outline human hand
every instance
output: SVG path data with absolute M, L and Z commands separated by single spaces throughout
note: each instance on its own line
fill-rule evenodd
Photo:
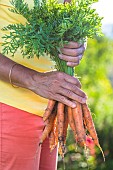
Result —
M 61 48 L 61 50 L 62 54 L 59 54 L 59 58 L 66 61 L 68 66 L 73 67 L 77 66 L 80 62 L 80 60 L 81 60 L 87 45 L 87 43 L 81 44 L 80 44 L 76 42 L 69 42 L 69 44 L 64 45 L 64 48 Z
M 36 75 L 33 78 L 34 81 L 32 86 L 31 90 L 37 94 L 45 98 L 46 98 L 58 101 L 64 103 L 64 104 L 69 106 L 73 108 L 76 106 L 75 101 L 82 103 L 85 103 L 86 101 L 86 96 L 84 92 L 80 89 L 81 85 L 78 79 L 62 72 L 54 71 L 50 72 L 34 74 Z

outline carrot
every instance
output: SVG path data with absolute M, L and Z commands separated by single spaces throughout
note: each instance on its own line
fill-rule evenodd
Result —
M 58 123 L 57 121 L 58 129 L 58 137 L 59 145 L 59 149 L 60 151 L 61 149 L 60 154 L 62 157 L 63 159 L 64 157 L 64 134 L 63 136 L 64 128 L 64 104 L 63 104 L 59 102 L 58 104 L 57 113 L 57 119 Z
M 77 143 L 81 146 L 86 146 L 86 136 L 84 127 L 83 122 L 83 116 L 82 111 L 81 104 L 77 102 L 76 104 L 77 104 L 76 108 L 72 109 L 72 111 L 75 123 L 76 130 L 77 136 Z
M 64 128 L 63 132 L 64 140 L 64 144 L 66 144 L 66 139 L 68 126 L 68 116 L 67 107 L 65 108 L 64 121 Z
M 50 135 L 49 135 L 49 146 L 50 146 L 50 152 L 52 152 L 55 147 L 55 135 L 54 135 L 54 128 L 52 129 L 52 131 L 50 132 Z M 53 126 L 54 127 L 54 126 Z
M 55 105 L 56 101 L 52 100 L 49 100 L 48 102 L 47 109 L 46 107 L 45 112 L 43 116 L 43 120 L 46 121 L 50 115 L 53 110 L 53 109 Z
M 67 110 L 65 107 L 64 119 L 63 132 L 63 140 L 59 146 L 59 152 L 62 157 L 63 159 L 64 157 L 64 156 L 66 149 L 66 139 L 67 135 L 68 123 L 68 119 Z
M 88 130 L 90 134 L 93 139 L 95 144 L 98 146 L 99 144 L 98 136 L 97 135 L 93 121 L 90 110 L 89 109 L 87 105 L 85 104 L 82 105 L 84 119 Z
M 63 132 L 64 128 L 64 104 L 63 104 L 59 102 L 58 104 L 57 113 L 57 117 L 58 131 L 58 138 L 59 142 L 65 141 L 64 140 Z
M 95 131 L 95 126 L 93 122 L 92 116 L 90 110 L 87 105 L 88 104 L 82 104 L 83 114 L 86 124 L 88 132 L 89 130 L 90 135 L 94 141 L 95 145 L 97 145 L 101 151 L 103 156 L 104 161 L 105 161 L 105 157 L 102 149 L 99 143 L 99 142 L 96 130 Z
M 47 123 L 41 137 L 39 145 L 43 143 L 43 142 L 46 138 L 47 137 L 48 137 L 50 132 L 51 132 L 53 125 L 56 114 L 56 110 L 55 112 L 52 112 L 47 121 Z
M 57 118 L 56 116 L 54 122 L 53 127 L 50 133 L 49 138 L 50 151 L 52 152 L 55 147 L 57 147 L 58 143 L 58 139 L 57 126 Z
M 72 110 L 72 108 L 70 107 L 66 108 L 68 109 L 68 113 L 67 111 L 68 117 L 68 121 L 71 128 L 74 134 L 74 135 L 75 141 L 77 136 L 76 131 L 75 124 L 73 115 Z
M 58 143 L 58 132 L 57 119 L 57 115 L 54 122 L 54 130 L 55 140 L 55 144 L 57 147 Z

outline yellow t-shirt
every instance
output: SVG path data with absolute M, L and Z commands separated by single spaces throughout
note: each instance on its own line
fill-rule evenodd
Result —
M 48 100 L 37 95 L 29 90 L 22 88 L 15 88 L 11 86 L 11 84 L 5 82 L 0 80 L 0 102 L 4 103 L 9 105 L 20 109 L 37 115 L 42 116 L 47 105 L 47 102 Z M 9 32 L 5 32 L 1 30 L 3 27 L 8 25 L 9 24 L 20 23 L 24 24 L 26 23 L 26 19 L 20 15 L 12 13 L 7 9 L 11 6 L 10 1 L 11 0 L 0 0 L 0 51 L 2 54 L 2 47 L 1 45 L 3 42 L 2 36 Z M 9 55 L 8 53 L 7 57 L 14 61 L 27 67 L 38 71 L 40 72 L 44 72 L 52 70 L 54 67 L 53 63 L 50 59 L 49 57 L 40 57 L 40 59 L 39 59 L 35 57 L 31 59 L 27 59 L 22 57 L 21 53 L 18 51 L 15 56 L 16 57 L 11 57 L 10 53 Z M 33 0 L 25 0 L 32 8 L 33 5 Z

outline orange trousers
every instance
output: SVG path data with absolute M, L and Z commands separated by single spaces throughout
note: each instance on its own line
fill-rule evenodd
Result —
M 39 142 L 44 126 L 44 124 L 42 118 L 38 116 L 15 108 L 2 103 L 0 103 L 0 170 L 56 170 L 57 168 L 57 147 L 51 154 L 50 152 L 49 145 L 49 141 L 47 138 L 42 145 L 43 146 L 39 146 Z

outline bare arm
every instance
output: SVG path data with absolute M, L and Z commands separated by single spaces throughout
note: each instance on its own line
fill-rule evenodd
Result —
M 21 86 L 19 87 L 29 88 L 31 80 L 32 74 L 36 72 L 33 70 L 28 69 L 28 68 L 18 64 L 18 65 L 13 66 L 16 67 L 12 70 L 12 74 L 11 76 L 12 82 L 16 85 Z M 6 57 L 1 54 L 0 55 L 0 80 L 4 81 L 9 82 L 9 72 L 11 68 L 15 63 L 15 62 L 10 59 Z

